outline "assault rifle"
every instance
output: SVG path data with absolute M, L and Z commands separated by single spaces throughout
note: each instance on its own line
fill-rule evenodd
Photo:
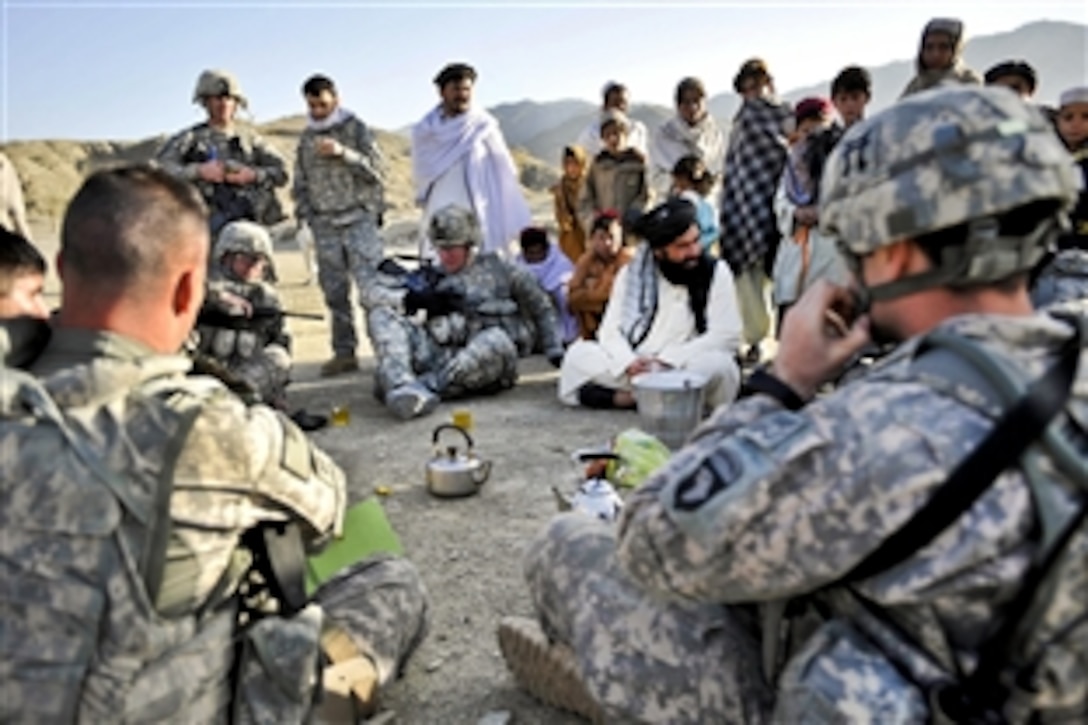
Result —
M 324 319 L 323 315 L 318 314 L 286 311 L 271 307 L 254 307 L 250 315 L 232 314 L 214 306 L 207 306 L 201 309 L 197 319 L 197 324 L 236 330 L 250 330 L 257 329 L 283 318 L 291 318 L 320 321 Z

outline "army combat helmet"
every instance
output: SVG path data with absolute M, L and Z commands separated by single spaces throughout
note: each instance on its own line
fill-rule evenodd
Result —
M 235 76 L 228 71 L 213 69 L 202 71 L 197 81 L 193 96 L 193 103 L 202 103 L 205 98 L 227 95 L 233 97 L 241 108 L 247 108 L 247 101 Z
M 1043 115 L 1003 88 L 952 85 L 913 95 L 850 129 L 828 159 L 821 186 L 820 229 L 834 238 L 847 261 L 857 271 L 860 260 L 880 247 L 966 224 L 966 241 L 943 248 L 940 261 L 933 270 L 868 289 L 871 299 L 887 299 L 937 286 L 964 287 L 995 282 L 1036 266 L 1076 198 L 1076 184 L 1070 159 Z M 1056 202 L 1054 212 L 1029 232 L 1016 236 L 1000 234 L 998 217 L 1014 209 L 1047 200 Z
M 213 258 L 222 265 L 227 254 L 242 253 L 257 257 L 264 257 L 266 261 L 266 279 L 273 282 L 276 277 L 274 267 L 273 245 L 271 237 L 267 229 L 257 223 L 246 220 L 238 220 L 226 224 L 219 233 L 215 245 Z
M 436 248 L 444 248 L 476 245 L 480 243 L 481 232 L 478 220 L 474 212 L 454 204 L 450 204 L 436 211 L 429 221 L 429 236 L 432 243 Z

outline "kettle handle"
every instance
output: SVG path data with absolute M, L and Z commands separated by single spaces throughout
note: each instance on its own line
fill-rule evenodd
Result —
M 433 445 L 437 447 L 439 442 L 440 436 L 443 430 L 453 430 L 462 434 L 466 441 L 470 450 L 475 446 L 473 440 L 467 431 L 460 427 L 449 423 L 444 423 L 436 427 L 433 432 L 432 441 Z
M 478 486 L 482 486 L 488 479 L 492 466 L 492 462 L 488 460 L 489 461 L 482 461 L 480 466 L 475 473 L 472 474 L 473 482 Z

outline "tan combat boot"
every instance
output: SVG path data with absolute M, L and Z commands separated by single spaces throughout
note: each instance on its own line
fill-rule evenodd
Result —
M 336 355 L 321 366 L 320 371 L 321 377 L 330 377 L 358 370 L 358 361 L 356 357 Z
M 564 644 L 550 642 L 537 621 L 521 617 L 504 617 L 497 630 L 501 653 L 516 682 L 533 697 L 550 706 L 577 714 L 593 723 L 604 723 L 604 711 L 592 696 L 579 676 L 573 651 Z

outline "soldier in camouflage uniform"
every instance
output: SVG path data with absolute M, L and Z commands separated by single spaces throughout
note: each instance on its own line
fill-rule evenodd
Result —
M 377 267 L 382 260 L 382 244 L 378 230 L 384 207 L 384 164 L 380 150 L 372 132 L 362 120 L 340 105 L 333 80 L 316 74 L 306 81 L 302 90 L 309 109 L 309 121 L 299 140 L 293 186 L 298 223 L 309 225 L 317 248 L 319 282 L 332 317 L 332 338 L 333 358 L 322 365 L 322 375 L 333 375 L 357 369 L 356 350 L 357 340 L 350 294 L 353 279 L 360 292 L 360 299 L 367 299 L 364 289 L 375 283 Z
M 856 293 L 821 282 L 787 317 L 777 356 L 771 368 L 754 373 L 734 405 L 721 408 L 693 434 L 687 445 L 628 499 L 617 530 L 577 514 L 559 517 L 529 549 L 526 572 L 539 621 L 510 617 L 499 626 L 500 647 L 516 678 L 535 696 L 598 721 L 670 722 L 946 722 L 927 699 L 931 685 L 965 676 L 977 668 L 979 647 L 1022 584 L 1047 509 L 1060 522 L 1075 512 L 1084 467 L 1058 468 L 1050 446 L 1040 451 L 1037 471 L 1052 497 L 1045 508 L 1034 499 L 1037 477 L 1012 467 L 994 481 L 971 510 L 896 567 L 849 582 L 840 581 L 915 514 L 991 431 L 1002 407 L 978 372 L 955 379 L 957 356 L 931 357 L 919 347 L 930 334 L 945 333 L 967 341 L 1029 381 L 1038 379 L 1060 355 L 1076 358 L 1086 321 L 1033 312 L 1025 280 L 1076 194 L 1071 169 L 1042 115 L 1002 89 L 949 87 L 915 95 L 851 129 L 829 159 L 819 215 L 825 232 L 837 237 L 855 273 Z M 1066 589 L 1042 590 L 1066 617 L 1067 656 L 1030 680 L 1011 682 L 1008 701 L 1050 702 L 1057 720 L 1082 721 L 1088 711 L 1083 664 L 1086 560 L 1073 559 Z M 860 378 L 818 399 L 814 393 L 874 337 L 900 341 L 897 349 Z M 1088 425 L 1088 355 L 1079 347 L 1079 370 L 1065 414 L 1082 432 Z M 847 323 L 832 331 L 827 322 L 841 313 Z
M 168 140 L 157 153 L 156 161 L 166 171 L 197 186 L 210 210 L 210 229 L 213 237 L 230 221 L 246 219 L 268 226 L 283 220 L 284 214 L 273 190 L 287 183 L 286 163 L 282 155 L 250 127 L 237 125 L 234 118 L 238 107 L 246 108 L 247 102 L 235 77 L 223 70 L 205 70 L 198 78 L 193 98 L 193 103 L 200 103 L 207 111 L 207 120 L 183 131 Z
M 235 221 L 226 225 L 220 233 L 215 245 L 204 308 L 204 319 L 198 321 L 199 351 L 217 360 L 232 374 L 249 385 L 258 395 L 260 400 L 281 410 L 286 407 L 286 391 L 291 369 L 291 338 L 285 327 L 281 300 L 277 290 L 268 280 L 272 275 L 273 250 L 270 235 L 262 226 L 247 221 Z M 246 324 L 255 310 L 264 313 L 278 313 L 271 317 Z M 237 320 L 239 324 L 225 324 Z
M 496 253 L 473 254 L 473 247 L 480 243 L 479 225 L 473 212 L 451 205 L 434 212 L 429 225 L 429 236 L 440 260 L 431 282 L 418 288 L 405 287 L 403 279 L 397 277 L 367 289 L 368 330 L 378 364 L 375 383 L 377 396 L 400 418 L 405 419 L 428 414 L 440 400 L 507 389 L 517 381 L 517 357 L 541 351 L 557 366 L 564 352 L 558 336 L 555 311 L 547 295 L 527 270 L 500 259 Z M 422 323 L 412 318 L 419 310 L 426 313 Z
M 86 671 L 73 676 L 61 666 L 5 674 L 2 720 L 28 722 L 57 721 L 46 715 L 55 704 L 40 696 L 61 681 L 75 687 L 81 721 L 303 722 L 311 708 L 319 643 L 336 665 L 325 675 L 351 673 L 355 682 L 389 682 L 422 636 L 426 597 L 415 568 L 403 559 L 379 556 L 359 562 L 327 582 L 296 617 L 267 615 L 238 632 L 239 585 L 250 564 L 250 553 L 239 541 L 246 531 L 267 522 L 298 522 L 307 550 L 317 550 L 340 530 L 347 500 L 344 472 L 282 415 L 262 404 L 247 406 L 213 378 L 186 376 L 191 362 L 176 353 L 195 321 L 203 296 L 208 244 L 207 210 L 192 188 L 155 169 L 137 167 L 98 172 L 86 181 L 67 209 L 61 243 L 63 294 L 51 339 L 30 365 L 81 434 L 119 476 L 113 485 L 126 506 L 125 540 L 144 541 L 150 484 L 169 485 L 169 535 L 160 587 L 133 600 L 129 583 L 143 581 L 128 558 L 103 559 L 122 569 L 105 592 L 94 592 L 89 582 L 63 590 L 61 574 L 37 611 L 55 615 L 26 619 L 26 599 L 16 608 L 3 596 L 4 629 L 14 625 L 49 663 L 73 657 L 64 640 L 75 636 L 58 622 L 79 621 L 97 636 L 97 651 Z M 57 557 L 53 571 L 64 569 L 63 556 L 95 557 L 97 550 L 68 551 L 60 544 L 95 530 L 77 525 L 81 501 L 51 500 L 50 510 L 34 513 L 38 530 L 57 518 L 58 545 L 36 558 Z M 19 531 L 28 512 L 8 511 L 4 530 Z M 95 561 L 72 562 L 74 570 L 101 568 Z M 14 507 L 32 502 L 24 496 L 8 501 Z M 27 359 L 27 351 L 17 351 L 7 359 Z M 186 434 L 178 420 L 192 422 Z

